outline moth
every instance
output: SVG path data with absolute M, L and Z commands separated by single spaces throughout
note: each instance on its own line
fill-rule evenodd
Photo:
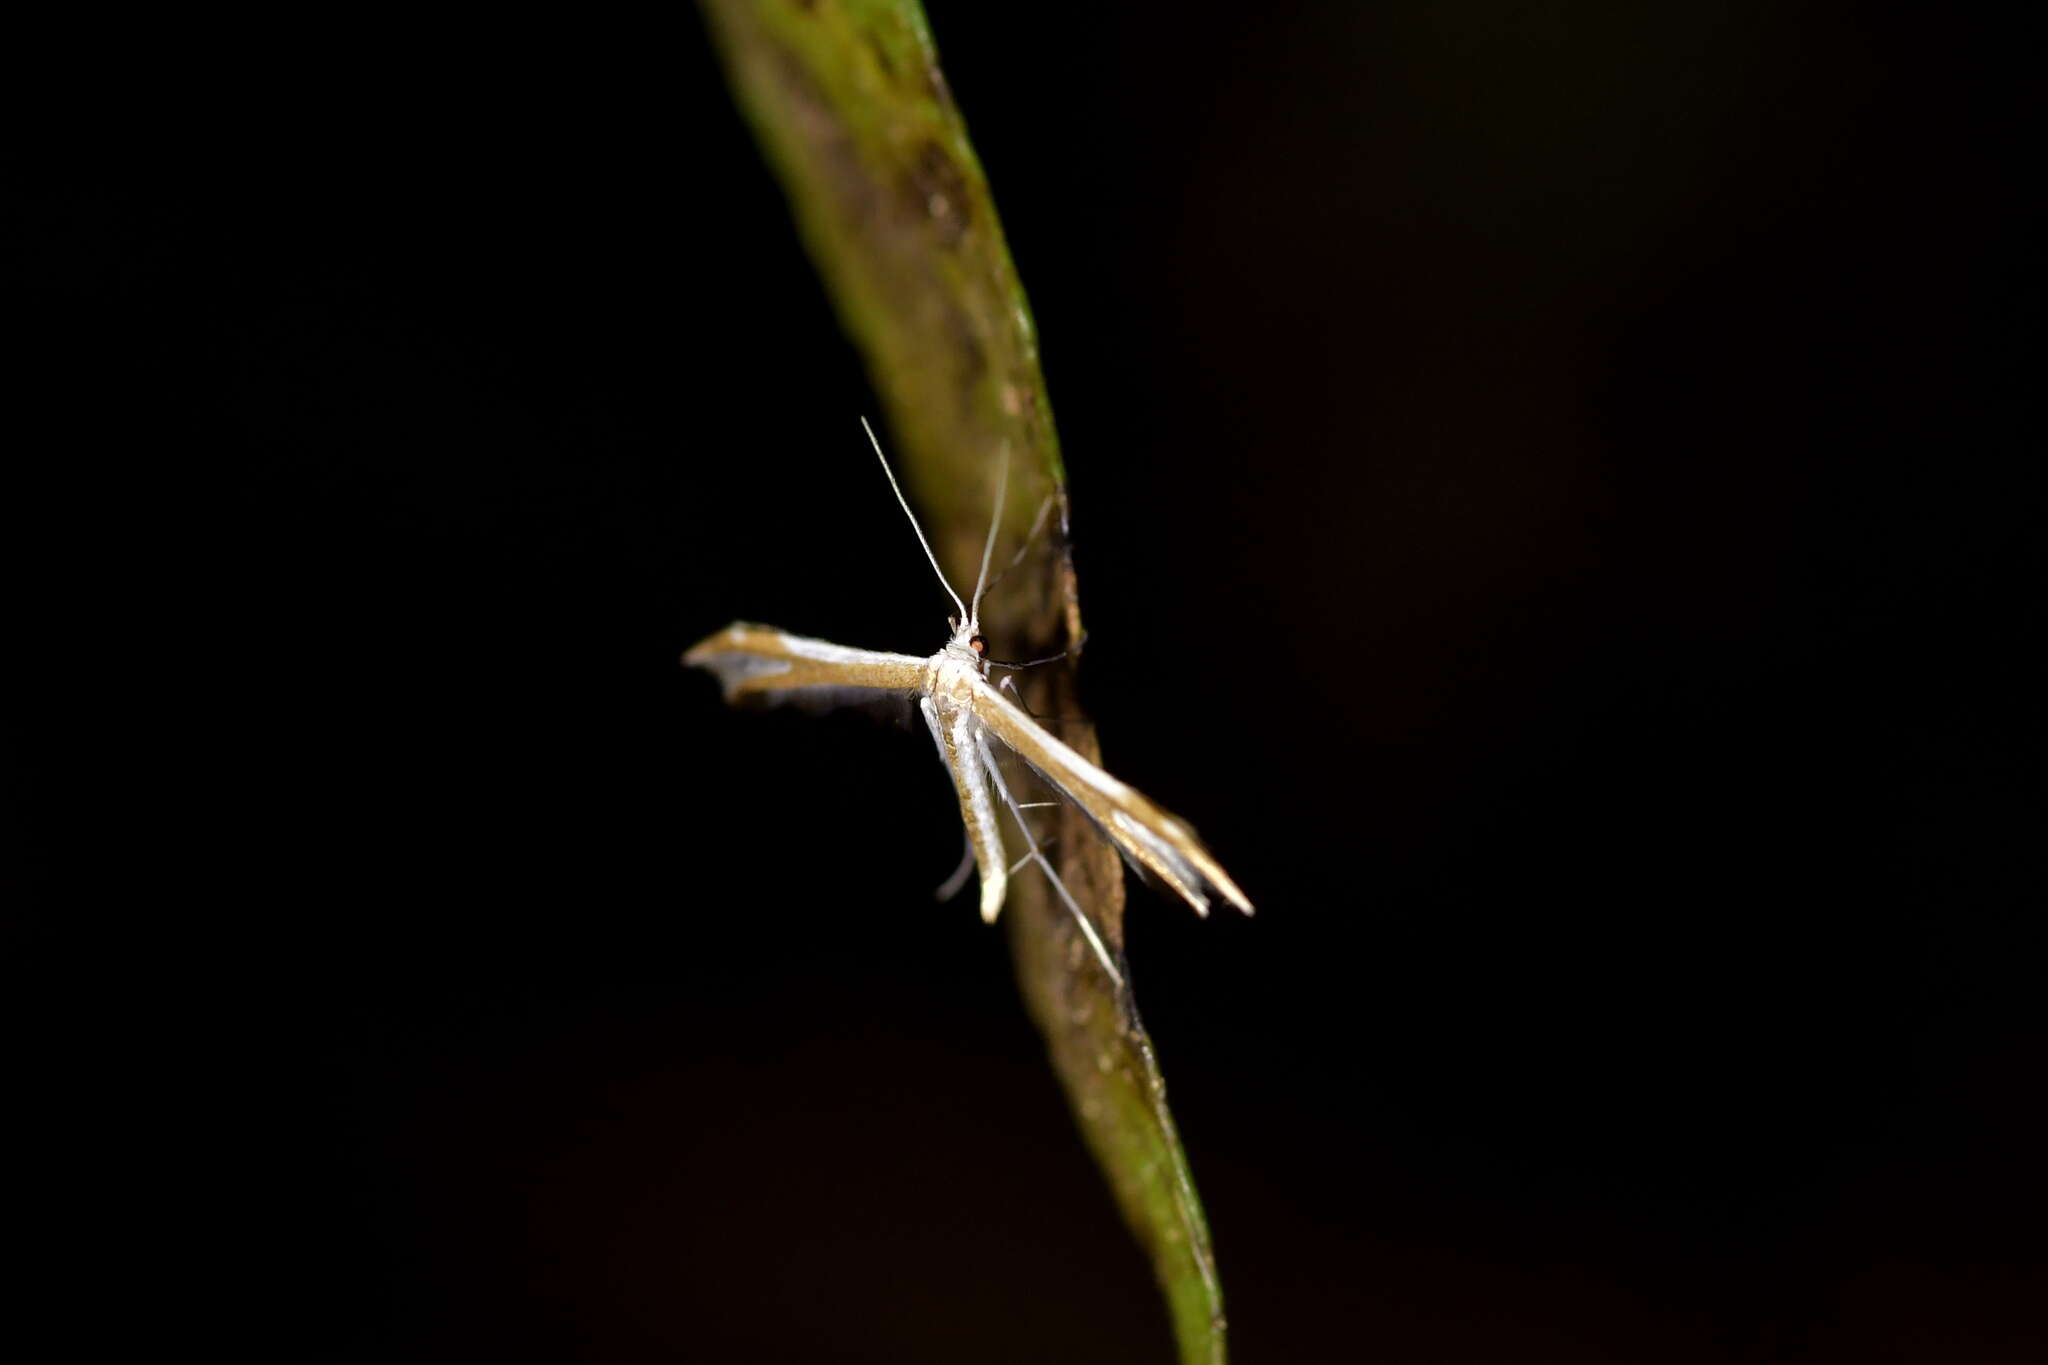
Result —
M 892 694 L 914 697 L 956 789 L 973 863 L 979 873 L 981 917 L 993 924 L 1004 905 L 1010 875 L 1035 862 L 1045 873 L 1111 977 L 1121 984 L 1120 975 L 1087 914 L 1077 904 L 1041 848 L 997 760 L 997 745 L 1011 753 L 1081 812 L 1124 856 L 1206 916 L 1211 890 L 1248 915 L 1253 906 L 1186 824 L 1058 739 L 990 679 L 991 661 L 978 621 L 999 526 L 1006 478 L 998 478 L 996 503 L 971 603 L 963 601 L 946 578 L 865 417 L 861 422 L 894 492 L 940 582 L 959 610 L 949 621 L 951 636 L 939 651 L 926 657 L 854 648 L 739 621 L 692 645 L 681 661 L 716 675 L 728 700 L 837 702 Z M 997 805 L 1008 809 L 1028 850 L 1013 866 L 1006 857 Z

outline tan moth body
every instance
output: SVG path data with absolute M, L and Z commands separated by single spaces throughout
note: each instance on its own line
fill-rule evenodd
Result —
M 1210 889 L 1247 914 L 1253 906 L 1185 824 L 1063 743 L 988 680 L 990 666 L 979 635 L 978 612 L 1001 509 L 1001 485 L 971 609 L 946 587 L 962 610 L 946 645 L 929 657 L 857 649 L 738 621 L 700 641 L 683 655 L 684 664 L 707 669 L 719 678 L 727 699 L 791 700 L 840 692 L 913 694 L 952 777 L 981 885 L 980 906 L 983 919 L 993 922 L 1003 906 L 1010 872 L 997 813 L 998 803 L 1009 808 L 1030 851 L 1018 863 L 1036 862 L 1045 871 L 1113 978 L 1121 979 L 1097 933 L 1043 854 L 996 761 L 992 740 L 1011 751 L 1088 818 L 1129 860 L 1149 872 L 1204 915 Z

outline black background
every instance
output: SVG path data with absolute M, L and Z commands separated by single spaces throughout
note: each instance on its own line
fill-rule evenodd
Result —
M 1213 1223 L 1240 1360 L 2035 1360 L 2043 1342 L 2047 1031 L 2040 1006 L 2040 575 L 2031 284 L 2020 279 L 2023 85 L 1982 58 L 1999 36 L 1806 5 L 1584 13 L 1546 4 L 1031 10 L 944 3 L 932 20 L 1034 302 L 1070 466 L 1089 649 L 1081 680 L 1113 768 L 1198 824 L 1262 911 L 1203 923 L 1151 892 L 1134 896 L 1130 960 Z M 873 405 L 688 11 L 645 29 L 594 18 L 166 33 L 141 82 L 86 67 L 18 125 L 7 228 L 5 537 L 10 548 L 13 1102 L 26 1289 L 84 1357 L 126 1330 L 276 1361 L 1167 1360 L 1163 1313 L 1042 1065 L 997 933 L 927 895 L 959 852 L 953 801 L 924 737 L 841 718 L 730 714 L 676 653 L 735 615 L 882 649 L 934 648 L 946 610 L 853 425 Z

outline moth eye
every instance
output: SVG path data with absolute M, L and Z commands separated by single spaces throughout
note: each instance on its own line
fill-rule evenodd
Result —
M 979 655 L 986 655 L 986 643 L 984 637 L 975 634 L 969 641 L 970 647 Z

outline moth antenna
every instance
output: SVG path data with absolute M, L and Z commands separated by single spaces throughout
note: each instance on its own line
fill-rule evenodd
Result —
M 911 509 L 868 421 L 863 414 L 860 421 L 877 455 L 892 489 L 942 585 L 959 608 L 963 616 L 972 616 L 946 578 L 914 513 Z
M 978 629 L 978 616 L 979 608 L 988 580 L 988 572 L 993 550 L 1000 529 L 1006 489 L 1009 458 L 1009 446 L 1006 440 L 1000 447 L 997 485 L 994 509 L 982 556 L 969 617 L 970 625 Z

